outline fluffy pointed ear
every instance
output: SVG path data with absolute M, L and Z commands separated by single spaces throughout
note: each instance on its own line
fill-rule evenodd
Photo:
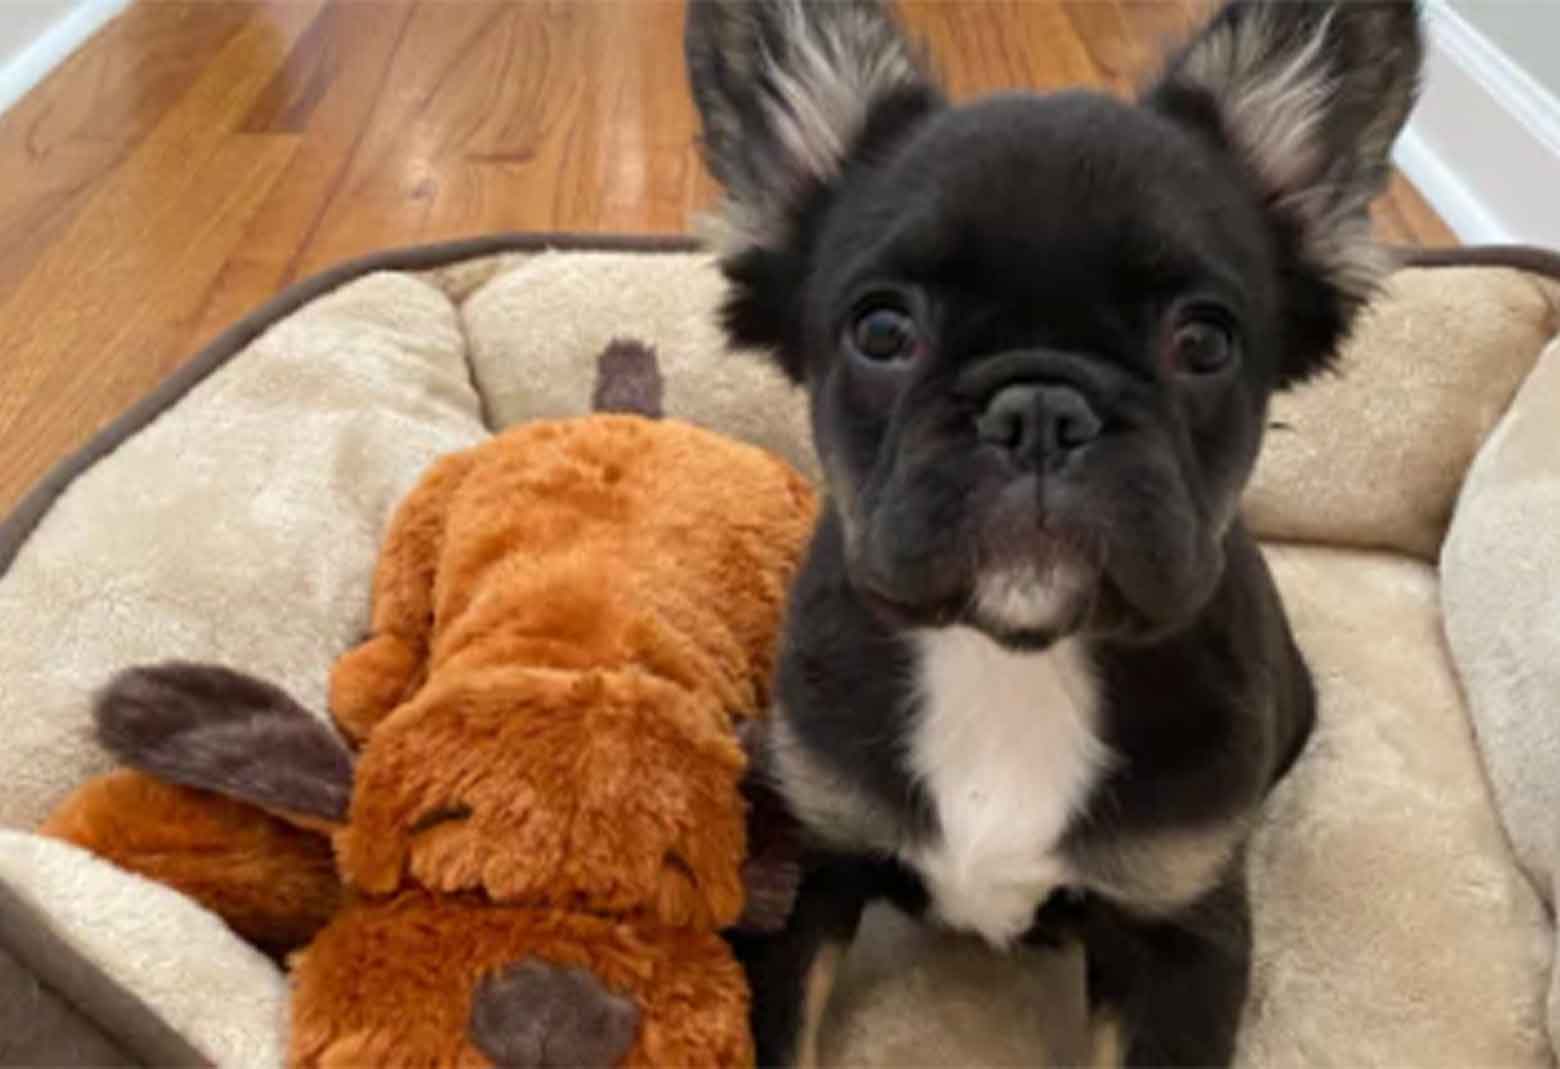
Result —
M 819 209 L 821 197 L 853 157 L 892 142 L 942 103 L 942 97 L 919 54 L 880 0 L 689 0 L 685 25 L 685 54 L 694 99 L 701 119 L 701 146 L 706 165 L 727 194 L 718 220 L 725 265 L 738 290 L 727 310 L 727 328 L 738 343 L 773 348 L 781 343 L 789 325 L 805 240 L 806 217 Z
M 1147 92 L 1145 102 L 1212 135 L 1224 149 L 1235 154 L 1257 184 L 1277 228 L 1285 261 L 1284 289 L 1293 346 L 1280 373 L 1284 384 L 1305 378 L 1327 364 L 1355 315 L 1390 265 L 1370 235 L 1369 205 L 1390 176 L 1390 150 L 1417 98 L 1424 54 L 1417 0 L 1233 0 L 1220 9 L 1197 37 L 1171 59 L 1160 81 Z
M 99 692 L 94 710 L 98 738 L 108 750 L 130 766 L 172 783 L 207 790 L 257 806 L 305 827 L 328 828 L 346 821 L 354 764 L 346 745 L 321 721 L 272 684 L 217 665 L 171 662 L 125 670 Z

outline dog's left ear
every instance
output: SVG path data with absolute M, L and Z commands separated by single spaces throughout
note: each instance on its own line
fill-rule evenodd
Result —
M 778 351 L 784 368 L 796 379 L 803 373 L 784 344 L 797 319 L 793 305 L 800 287 L 809 218 L 817 218 L 832 186 L 855 158 L 892 144 L 944 101 L 922 60 L 881 0 L 689 0 L 684 31 L 685 55 L 695 103 L 701 119 L 701 146 L 706 166 L 723 187 L 723 266 L 734 285 L 724 318 L 735 342 Z
M 1423 55 L 1422 29 L 1416 0 L 1232 0 L 1216 13 L 1200 34 L 1171 60 L 1161 80 L 1147 91 L 1144 102 L 1210 135 L 1221 148 L 1234 153 L 1258 187 L 1279 238 L 1290 349 L 1280 370 L 1281 385 L 1301 380 L 1325 366 L 1389 263 L 1370 235 L 1369 205 L 1390 176 L 1390 150 L 1417 98 Z

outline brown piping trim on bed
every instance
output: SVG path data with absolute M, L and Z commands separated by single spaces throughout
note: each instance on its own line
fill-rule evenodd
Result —
M 551 250 L 574 251 L 688 252 L 705 247 L 695 238 L 682 235 L 620 235 L 577 233 L 509 233 L 387 250 L 350 260 L 288 287 L 228 329 L 75 452 L 56 463 L 0 524 L 0 576 L 4 575 L 41 518 L 76 477 L 143 428 L 272 325 L 305 304 L 361 276 L 379 270 L 427 270 L 458 261 L 502 253 Z M 1537 272 L 1560 280 L 1560 253 L 1530 246 L 1508 245 L 1424 250 L 1413 246 L 1396 249 L 1404 266 L 1507 266 Z
M 1544 275 L 1560 282 L 1560 252 L 1536 246 L 1516 245 L 1486 245 L 1439 248 L 1399 247 L 1395 250 L 1403 266 L 1421 268 L 1444 267 L 1507 267 Z
M 387 250 L 346 261 L 288 287 L 226 330 L 72 454 L 55 464 L 0 523 L 0 576 L 4 575 L 46 512 L 77 476 L 145 427 L 274 324 L 302 306 L 359 277 L 382 270 L 421 271 L 468 259 L 509 252 L 573 251 L 632 252 L 691 252 L 702 247 L 695 239 L 679 235 L 602 235 L 571 233 L 509 233 Z
M 160 1016 L 55 933 L 49 925 L 14 890 L 0 882 L 0 942 L 26 968 L 132 1056 L 149 1066 L 210 1066 L 214 1063 L 162 1020 Z

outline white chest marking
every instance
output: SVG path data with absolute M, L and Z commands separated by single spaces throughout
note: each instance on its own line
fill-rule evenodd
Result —
M 940 919 L 953 926 L 970 930 L 1001 947 L 1028 929 L 1035 907 L 1070 875 L 1054 848 L 1109 763 L 1110 751 L 1097 737 L 1098 689 L 1078 645 L 1066 639 L 1042 653 L 1013 652 L 971 628 L 953 627 L 923 633 L 919 638 L 920 707 L 910 743 L 910 766 L 935 806 L 942 835 L 906 850 L 905 857 L 923 875 Z

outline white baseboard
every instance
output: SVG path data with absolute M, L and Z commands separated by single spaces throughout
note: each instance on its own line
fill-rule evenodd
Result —
M 1533 80 L 1455 11 L 1437 4 L 1428 10 L 1428 49 L 1424 90 L 1420 104 L 1394 151 L 1397 164 L 1462 241 L 1469 244 L 1520 242 L 1560 247 L 1560 100 Z
M 79 0 L 72 9 L 16 54 L 0 64 L 0 112 L 4 112 L 35 86 L 103 26 L 128 6 L 131 0 Z

